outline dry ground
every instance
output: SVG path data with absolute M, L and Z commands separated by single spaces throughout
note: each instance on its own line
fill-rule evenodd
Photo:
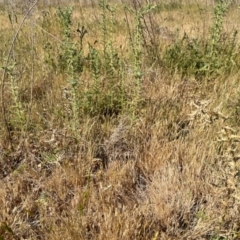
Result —
M 15 114 L 21 107 L 11 106 L 14 102 L 10 87 L 11 77 L 6 78 L 5 92 L 2 99 L 5 103 L 7 111 L 7 119 L 10 123 L 12 149 L 3 119 L 0 123 L 0 239 L 102 239 L 106 240 L 125 239 L 240 239 L 240 188 L 239 175 L 240 163 L 239 90 L 240 76 L 238 71 L 231 72 L 228 76 L 222 75 L 208 81 L 200 81 L 192 77 L 182 77 L 177 73 L 171 73 L 162 66 L 156 65 L 144 65 L 143 90 L 144 104 L 140 107 L 135 117 L 125 111 L 110 117 L 82 115 L 78 121 L 78 127 L 73 132 L 70 123 L 63 90 L 67 85 L 66 76 L 47 62 L 60 47 L 62 38 L 56 18 L 56 9 L 52 7 L 43 8 L 39 6 L 21 29 L 12 56 L 17 62 L 13 72 L 19 88 L 19 100 L 23 104 L 25 120 L 19 119 Z M 191 37 L 206 38 L 213 19 L 213 5 L 204 5 L 205 1 L 159 10 L 153 17 L 159 28 L 155 31 L 162 50 L 172 42 L 177 28 L 183 36 L 185 31 Z M 1 40 L 0 53 L 0 66 L 4 66 L 13 36 L 23 17 L 20 8 L 13 9 L 4 7 L 0 15 L 0 36 Z M 99 27 L 100 15 L 98 6 L 82 6 L 77 4 L 73 16 L 75 30 L 80 25 L 84 25 L 88 32 L 84 41 L 92 44 L 102 36 Z M 128 85 L 134 80 L 128 64 L 129 37 L 125 27 L 125 16 L 120 3 L 117 18 L 117 30 L 115 36 L 115 45 L 129 70 L 125 76 Z M 240 10 L 233 5 L 225 18 L 225 32 L 231 32 L 233 28 L 239 29 Z M 84 72 L 81 77 L 86 87 L 91 78 L 89 72 Z M 15 14 L 18 20 L 13 19 L 11 25 L 8 17 L 8 13 Z M 53 52 L 49 50 L 50 58 L 46 50 L 48 42 L 52 44 Z M 99 41 L 96 45 L 101 48 Z

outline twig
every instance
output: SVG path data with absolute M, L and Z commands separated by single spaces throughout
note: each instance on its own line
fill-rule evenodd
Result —
M 34 22 L 33 24 L 38 27 L 43 31 L 56 40 L 62 44 L 66 44 L 65 43 L 56 37 L 52 34 L 47 31 L 39 25 L 38 24 Z

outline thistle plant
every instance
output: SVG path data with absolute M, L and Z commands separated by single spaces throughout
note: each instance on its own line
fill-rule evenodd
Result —
M 101 19 L 99 28 L 101 29 L 101 37 L 99 41 L 102 47 L 101 49 L 98 49 L 96 44 L 90 45 L 89 43 L 89 47 L 87 59 L 89 68 L 93 81 L 88 88 L 83 97 L 85 99 L 84 106 L 85 112 L 87 112 L 91 115 L 109 115 L 118 114 L 123 107 L 123 87 L 121 79 L 122 76 L 120 72 L 121 66 L 122 64 L 119 57 L 116 49 L 114 45 L 115 43 L 114 35 L 116 22 L 116 7 L 109 5 L 107 0 L 99 0 L 99 7 L 101 11 Z
M 13 126 L 18 128 L 22 131 L 24 130 L 24 126 L 26 122 L 26 117 L 23 105 L 22 104 L 20 97 L 19 99 L 20 93 L 20 92 L 17 79 L 16 77 L 16 73 L 14 72 L 16 65 L 16 63 L 11 64 L 13 65 L 8 66 L 8 70 L 7 70 L 10 80 L 10 88 L 12 100 L 11 111 L 13 115 L 13 116 L 11 119 L 11 123 Z
M 115 75 L 116 71 L 119 67 L 119 63 L 120 64 L 117 52 L 114 46 L 115 39 L 114 38 L 115 29 L 116 21 L 116 7 L 108 5 L 108 0 L 100 0 L 99 2 L 99 6 L 101 10 L 101 26 L 100 24 L 101 32 L 101 41 L 103 48 L 103 67 L 106 75 L 111 79 L 116 77 Z
M 221 60 L 219 63 L 219 54 L 221 51 L 222 46 L 221 45 L 221 37 L 223 30 L 223 25 L 225 16 L 228 9 L 228 8 L 233 0 L 218 0 L 214 9 L 214 22 L 211 31 L 210 42 L 209 49 L 210 47 L 208 59 L 211 59 L 209 64 L 212 64 L 211 69 L 217 69 L 222 66 L 221 65 Z M 228 58 L 231 57 L 229 54 L 232 54 L 232 48 L 231 50 L 228 54 Z M 237 36 L 234 36 L 234 40 L 235 38 Z
M 87 31 L 82 30 L 80 37 L 80 47 L 78 47 L 77 43 L 73 41 L 72 31 L 71 26 L 72 28 L 72 19 L 73 7 L 64 9 L 58 8 L 58 14 L 62 28 L 62 32 L 64 37 L 64 43 L 61 47 L 62 50 L 59 56 L 59 64 L 62 71 L 64 73 L 67 75 L 67 80 L 70 86 L 70 93 L 71 97 L 70 102 L 72 110 L 72 126 L 74 132 L 77 128 L 77 124 L 79 116 L 79 96 L 78 92 L 79 82 L 79 76 L 83 70 L 83 49 L 82 42 L 85 35 Z
M 224 18 L 228 8 L 232 1 L 233 0 L 218 0 L 214 9 L 214 22 L 211 31 L 210 43 L 211 49 L 210 54 L 213 55 L 216 53 L 215 51 L 221 39 L 221 34 L 223 30 L 223 26 Z
M 107 36 L 108 32 L 107 23 L 107 6 L 108 8 L 107 0 L 99 0 L 99 6 L 101 9 L 102 10 L 101 15 L 102 20 L 101 21 L 101 27 L 102 37 L 103 53 L 103 57 L 104 61 L 106 59 L 107 51 Z
M 129 11 L 130 13 L 134 14 L 134 25 L 133 29 L 128 29 L 128 31 L 130 35 L 130 43 L 131 49 L 133 56 L 133 72 L 135 80 L 136 80 L 135 85 L 136 86 L 134 96 L 135 101 L 135 105 L 137 105 L 140 100 L 141 96 L 142 88 L 143 71 L 144 43 L 144 23 L 143 25 L 145 15 L 147 14 L 155 8 L 155 5 L 148 4 L 138 9 L 137 8 L 133 9 L 126 6 L 125 5 L 125 9 Z M 130 28 L 130 24 L 128 23 L 127 23 L 129 28 Z

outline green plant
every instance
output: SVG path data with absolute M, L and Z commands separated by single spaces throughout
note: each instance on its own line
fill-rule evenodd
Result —
M 10 80 L 10 88 L 12 100 L 11 110 L 12 116 L 10 122 L 11 120 L 11 125 L 18 128 L 22 131 L 24 131 L 24 126 L 26 122 L 26 117 L 23 105 L 19 96 L 20 96 L 19 83 L 16 78 L 16 73 L 14 73 L 14 69 L 16 65 L 16 63 L 12 64 L 14 65 L 8 67 L 8 72 L 7 70 Z
M 143 75 L 144 67 L 144 60 L 145 54 L 146 40 L 144 34 L 144 28 L 146 28 L 145 16 L 153 10 L 156 6 L 151 4 L 147 4 L 139 7 L 138 8 L 134 1 L 134 7 L 132 8 L 125 6 L 125 15 L 127 20 L 128 34 L 129 32 L 130 42 L 130 48 L 132 53 L 133 59 L 133 73 L 135 80 L 132 95 L 133 100 L 130 106 L 131 110 L 131 112 L 134 112 L 142 101 L 142 92 L 143 82 L 142 82 L 144 74 Z M 130 24 L 127 17 L 127 13 L 126 10 L 134 16 L 134 21 L 132 29 L 131 30 Z
M 83 98 L 84 100 L 82 105 L 84 112 L 93 115 L 97 115 L 108 116 L 117 115 L 121 112 L 124 107 L 126 97 L 124 89 L 124 84 L 122 80 L 122 73 L 123 67 L 117 51 L 114 45 L 115 43 L 114 35 L 115 31 L 116 15 L 115 17 L 116 8 L 109 5 L 107 0 L 100 0 L 99 5 L 101 12 L 101 19 L 99 28 L 101 29 L 101 37 L 100 42 L 103 48 L 99 49 L 94 45 L 89 44 L 88 47 L 89 50 L 87 58 L 89 70 L 91 74 L 93 82 L 83 94 Z
M 217 52 L 217 47 L 221 39 L 221 34 L 223 30 L 223 24 L 225 15 L 227 11 L 228 7 L 232 1 L 233 0 L 227 0 L 229 1 L 223 0 L 218 0 L 217 2 L 216 0 L 216 5 L 214 9 L 214 22 L 211 31 L 210 44 L 211 48 L 210 55 L 216 54 L 215 53 L 216 50 Z
M 72 32 L 72 18 L 73 8 L 71 8 L 61 9 L 59 6 L 58 10 L 58 14 L 60 21 L 62 29 L 63 37 L 64 35 L 63 43 L 61 46 L 61 51 L 59 55 L 59 62 L 60 68 L 61 70 L 69 75 L 69 81 L 72 86 L 76 86 L 76 75 L 77 73 L 81 73 L 83 70 L 83 56 L 82 41 L 86 33 L 82 34 L 81 39 L 81 44 L 78 45 L 73 39 Z
M 146 4 L 148 5 L 141 7 L 140 9 L 134 8 L 136 9 L 131 9 L 126 7 L 128 10 L 134 14 L 135 21 L 133 29 L 129 31 L 131 42 L 131 49 L 133 54 L 134 60 L 134 76 L 136 80 L 139 93 L 141 92 L 142 79 L 143 75 L 142 68 L 143 61 L 144 45 L 144 32 L 143 34 L 144 28 L 144 16 L 154 9 L 156 5 Z
M 106 76 L 111 79 L 117 77 L 117 72 L 115 71 L 118 71 L 121 63 L 117 52 L 114 45 L 115 39 L 114 39 L 116 20 L 116 7 L 112 7 L 108 4 L 106 0 L 101 0 L 99 4 L 99 5 L 102 10 L 102 17 L 101 28 L 102 32 L 103 54 L 103 65 L 105 72 Z
M 84 37 L 86 33 L 85 29 L 82 30 L 80 37 L 80 44 L 78 44 L 73 40 L 72 31 L 72 18 L 73 8 L 61 9 L 59 6 L 58 10 L 58 14 L 60 21 L 62 29 L 63 37 L 64 35 L 63 43 L 61 47 L 61 51 L 59 55 L 59 66 L 63 73 L 67 75 L 67 81 L 70 86 L 70 94 L 71 96 L 70 101 L 72 113 L 72 127 L 74 131 L 77 129 L 77 124 L 79 116 L 80 111 L 79 110 L 79 97 L 78 90 L 79 86 L 80 76 L 83 70 L 83 61 L 84 63 L 83 54 L 83 49 L 82 42 Z
M 197 78 L 206 77 L 210 77 L 222 74 L 228 74 L 236 65 L 236 60 L 237 46 L 236 48 L 237 31 L 233 32 L 232 36 L 223 34 L 223 26 L 224 18 L 229 6 L 232 1 L 218 1 L 214 9 L 214 20 L 213 25 L 210 31 L 210 38 L 205 41 L 198 38 L 190 39 L 185 32 L 183 38 L 175 40 L 174 44 L 170 45 L 164 52 L 163 57 L 163 61 L 166 67 L 170 68 L 171 71 L 180 72 L 183 76 L 188 75 L 193 75 Z

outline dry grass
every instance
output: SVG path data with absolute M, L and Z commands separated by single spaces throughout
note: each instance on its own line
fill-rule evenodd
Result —
M 77 129 L 74 133 L 69 127 L 68 114 L 63 91 L 68 85 L 65 80 L 66 76 L 57 70 L 55 71 L 45 62 L 46 52 L 43 46 L 50 41 L 55 52 L 59 47 L 58 42 L 61 38 L 54 8 L 50 7 L 46 11 L 49 17 L 45 17 L 39 8 L 33 15 L 37 24 L 47 29 L 48 34 L 28 20 L 22 29 L 15 47 L 21 62 L 15 67 L 20 94 L 20 98 L 27 110 L 31 101 L 31 120 L 25 133 L 12 123 L 12 137 L 14 150 L 10 150 L 3 121 L 0 126 L 1 135 L 0 142 L 0 239 L 151 239 L 240 239 L 240 225 L 239 158 L 240 154 L 239 115 L 239 72 L 233 72 L 229 76 L 219 77 L 209 82 L 200 82 L 192 77 L 183 78 L 176 74 L 171 74 L 162 67 L 150 66 L 146 64 L 143 85 L 145 102 L 135 118 L 124 112 L 116 116 L 108 117 L 82 115 Z M 160 12 L 154 16 L 155 21 L 164 30 L 174 33 L 177 28 L 193 37 L 205 37 L 212 20 L 212 8 L 205 9 L 205 4 L 198 3 Z M 100 38 L 101 34 L 96 24 L 99 20 L 99 9 L 77 5 L 78 10 L 74 12 L 74 28 L 80 20 L 88 30 L 85 41 L 91 43 Z M 116 17 L 119 29 L 116 33 L 116 47 L 127 63 L 128 59 L 128 36 L 123 26 L 124 13 L 121 9 Z M 5 11 L 0 16 L 0 35 L 5 44 L 0 47 L 0 56 L 5 56 L 16 25 L 10 24 Z M 226 28 L 237 27 L 238 10 L 232 8 L 226 20 Z M 160 33 L 158 37 L 162 49 L 172 41 L 172 36 L 166 39 Z M 9 94 L 9 86 L 7 84 L 5 98 L 8 112 L 12 103 Z M 91 75 L 87 72 L 83 72 L 84 81 L 91 81 Z M 133 81 L 133 76 L 129 73 L 126 77 L 129 82 Z M 32 78 L 31 62 L 34 62 L 33 83 Z M 34 53 L 30 47 L 34 38 Z

